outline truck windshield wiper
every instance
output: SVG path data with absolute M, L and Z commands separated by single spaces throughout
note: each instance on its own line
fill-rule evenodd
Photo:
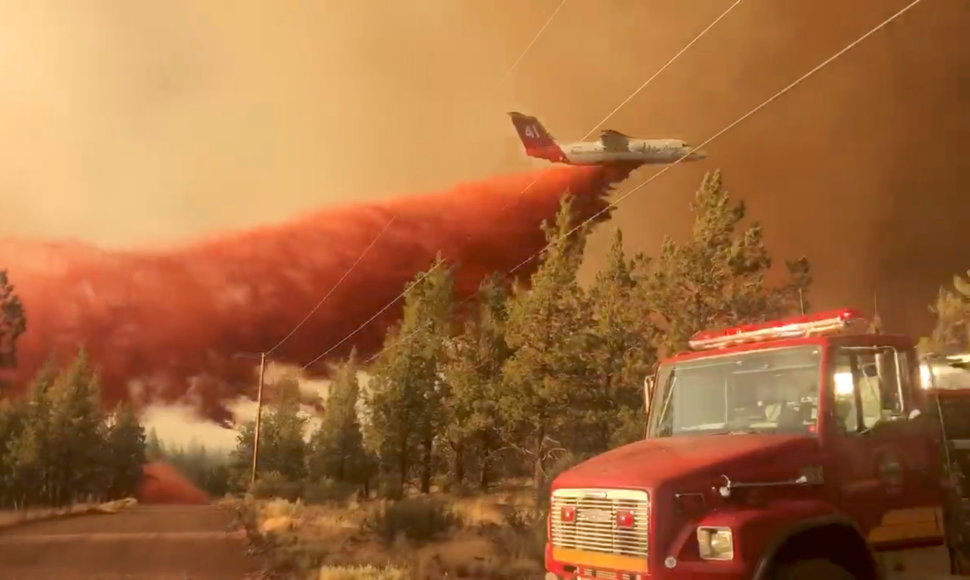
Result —
M 737 430 L 719 431 L 713 434 L 718 435 L 726 435 L 747 434 L 756 434 L 758 431 L 751 429 L 735 429 Z

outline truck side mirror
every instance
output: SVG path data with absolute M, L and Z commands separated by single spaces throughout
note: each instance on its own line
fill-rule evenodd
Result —
M 645 416 L 648 416 L 650 407 L 651 400 L 655 383 L 655 377 L 652 375 L 647 375 L 644 380 L 644 406 Z

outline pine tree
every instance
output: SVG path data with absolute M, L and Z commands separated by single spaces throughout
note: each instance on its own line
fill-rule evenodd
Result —
M 104 419 L 100 404 L 100 390 L 99 379 L 90 368 L 86 352 L 82 349 L 73 362 L 57 376 L 51 388 L 52 403 L 48 439 L 50 446 L 48 461 L 48 484 L 49 502 L 54 505 L 63 505 L 76 500 L 88 499 L 102 493 L 108 481 L 103 467 L 107 460 L 105 445 Z
M 651 303 L 660 316 L 665 334 L 659 345 L 667 352 L 684 349 L 689 337 L 698 330 L 770 319 L 796 309 L 812 279 L 807 259 L 786 262 L 790 280 L 780 287 L 770 288 L 764 279 L 773 265 L 764 245 L 761 226 L 756 222 L 742 231 L 737 231 L 746 214 L 744 202 L 733 203 L 724 187 L 719 170 L 705 176 L 691 206 L 696 215 L 692 236 L 686 243 L 679 244 L 668 238 L 664 241 L 660 257 L 654 263 L 648 285 Z
M 491 464 L 501 447 L 497 398 L 501 388 L 503 365 L 512 352 L 505 341 L 505 328 L 507 317 L 507 292 L 499 276 L 493 275 L 482 282 L 478 294 L 478 309 L 477 316 L 467 318 L 463 324 L 462 332 L 449 342 L 447 361 L 442 369 L 446 390 L 444 398 L 444 412 L 448 420 L 444 432 L 444 437 L 451 449 L 453 480 L 460 485 L 464 481 L 466 468 L 470 462 L 478 465 L 477 483 L 483 489 L 488 486 Z
M 257 470 L 257 481 L 264 474 L 275 473 L 288 482 L 298 482 L 305 478 L 307 447 L 304 437 L 308 419 L 300 410 L 300 400 L 299 383 L 295 377 L 287 376 L 266 388 L 272 393 L 272 403 L 266 405 L 262 413 Z M 250 482 L 252 462 L 255 421 L 248 421 L 240 427 L 236 446 L 230 455 L 228 470 L 233 489 L 246 489 Z
M 251 470 L 251 445 L 246 445 L 237 465 L 231 465 L 230 455 L 210 452 L 204 445 L 194 440 L 187 446 L 175 447 L 165 453 L 164 459 L 197 486 L 213 496 L 224 496 L 232 487 L 238 491 L 246 489 L 250 480 Z M 244 441 L 252 442 L 252 424 L 249 423 L 250 431 L 243 433 Z M 236 481 L 230 481 L 235 475 Z
M 967 271 L 967 280 L 958 275 L 953 276 L 953 289 L 940 288 L 936 301 L 929 309 L 936 315 L 936 321 L 931 336 L 921 341 L 921 350 L 944 352 L 964 352 L 970 349 L 970 271 Z
M 25 404 L 21 403 L 14 403 L 9 400 L 0 400 L 0 507 L 12 507 L 14 501 L 18 496 L 16 474 L 14 470 L 13 456 L 10 449 L 10 443 L 17 440 L 24 427 Z
M 444 346 L 451 333 L 451 313 L 453 305 L 453 283 L 451 271 L 443 267 L 440 254 L 428 271 L 419 275 L 408 291 L 400 327 L 388 333 L 371 381 L 367 402 L 369 414 L 368 437 L 380 458 L 383 471 L 397 471 L 400 493 L 405 488 L 412 466 L 417 465 L 420 471 L 420 490 L 429 493 L 434 465 L 434 442 L 442 426 L 442 384 L 440 370 Z
M 614 446 L 642 438 L 644 430 L 642 383 L 656 361 L 656 349 L 653 344 L 657 335 L 648 298 L 643 285 L 649 260 L 639 254 L 628 260 L 624 254 L 622 233 L 617 229 L 605 265 L 598 274 L 590 292 L 595 342 L 593 353 L 597 387 L 604 395 L 601 401 L 608 404 L 599 410 L 600 438 Z
M 318 429 L 311 439 L 308 463 L 311 480 L 318 481 L 323 477 L 367 486 L 370 475 L 372 462 L 365 450 L 358 413 L 359 388 L 357 355 L 355 349 L 346 361 L 338 366 L 325 403 L 325 409 Z
M 164 458 L 166 454 L 164 446 L 159 438 L 156 430 L 153 427 L 148 434 L 146 444 L 146 457 L 148 461 L 159 461 Z
M 390 474 L 396 472 L 397 480 L 395 495 L 401 495 L 406 488 L 417 453 L 418 437 L 413 418 L 420 409 L 420 403 L 411 382 L 411 375 L 419 362 L 409 334 L 402 335 L 401 329 L 393 328 L 388 331 L 365 396 L 367 411 L 367 421 L 364 427 L 365 443 L 378 456 L 381 473 Z
M 19 337 L 26 329 L 26 320 L 23 306 L 10 281 L 6 270 L 0 270 L 0 367 L 8 367 L 15 366 L 17 362 L 16 342 Z
M 240 425 L 236 438 L 236 445 L 230 453 L 229 459 L 230 479 L 230 487 L 236 491 L 248 490 L 250 484 L 253 453 L 253 446 L 255 426 L 255 421 L 247 421 Z
M 38 374 L 31 386 L 27 400 L 20 405 L 17 413 L 19 417 L 19 428 L 14 428 L 10 439 L 4 441 L 10 495 L 9 500 L 14 507 L 24 507 L 28 505 L 50 504 L 52 499 L 50 494 L 52 455 L 51 428 L 52 416 L 52 390 L 57 377 L 52 365 L 48 364 Z
M 300 401 L 299 384 L 295 377 L 286 377 L 274 384 L 272 388 L 276 395 L 276 400 L 264 419 L 261 431 L 259 471 L 278 472 L 288 481 L 295 482 L 303 479 L 306 475 L 306 449 L 305 432 L 308 419 L 300 410 Z
M 592 357 L 592 319 L 587 298 L 577 281 L 577 271 L 581 263 L 588 230 L 585 226 L 573 229 L 572 198 L 566 195 L 553 225 L 543 224 L 548 246 L 540 266 L 531 278 L 531 290 L 516 286 L 509 308 L 509 318 L 506 330 L 506 343 L 514 351 L 503 367 L 503 386 L 498 398 L 505 442 L 519 450 L 532 465 L 533 478 L 537 489 L 544 483 L 546 466 L 565 448 L 583 450 L 600 444 L 587 438 L 593 417 L 586 410 L 603 408 L 603 392 L 590 386 L 594 384 L 594 367 Z
M 7 402 L 0 404 L 0 481 L 0 500 L 4 505 L 22 507 L 26 505 L 59 505 L 132 493 L 140 480 L 145 446 L 144 432 L 130 408 L 123 407 L 108 420 L 101 411 L 98 376 L 89 368 L 86 353 L 82 350 L 70 365 L 56 373 L 51 364 L 46 365 L 36 377 L 26 398 L 14 404 Z
M 142 477 L 142 467 L 146 461 L 146 439 L 144 430 L 131 406 L 127 404 L 120 404 L 116 410 L 107 432 L 106 450 L 108 455 L 110 480 L 107 487 L 109 497 L 116 498 L 134 495 Z

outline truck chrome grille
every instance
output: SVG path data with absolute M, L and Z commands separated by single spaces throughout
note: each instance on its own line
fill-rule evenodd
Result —
M 583 577 L 586 577 L 597 580 L 603 579 L 604 580 L 617 580 L 619 576 L 616 572 L 599 570 L 587 568 L 581 568 L 580 570 Z
M 648 534 L 649 502 L 648 494 L 644 490 L 596 489 L 561 489 L 553 491 L 550 509 L 551 541 L 554 547 L 591 551 L 626 556 L 646 557 L 648 550 Z M 628 526 L 618 525 L 618 514 L 622 520 L 626 512 L 633 517 Z

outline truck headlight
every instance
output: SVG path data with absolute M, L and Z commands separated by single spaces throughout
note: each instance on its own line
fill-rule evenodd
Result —
M 711 560 L 732 560 L 734 555 L 733 542 L 733 536 L 730 528 L 722 527 L 697 527 L 697 537 L 699 548 L 699 553 L 701 558 Z

